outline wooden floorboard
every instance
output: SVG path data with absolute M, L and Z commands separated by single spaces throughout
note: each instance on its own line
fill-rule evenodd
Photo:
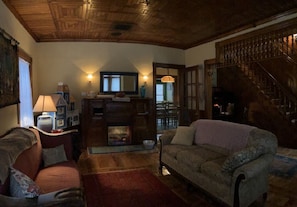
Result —
M 100 154 L 90 155 L 87 151 L 83 151 L 78 162 L 79 169 L 82 174 L 97 173 L 111 171 L 125 170 L 129 169 L 146 168 L 150 170 L 177 194 L 188 203 L 192 206 L 215 207 L 220 206 L 220 204 L 216 202 L 197 189 L 193 189 L 189 192 L 188 186 L 185 182 L 167 173 L 166 169 L 163 169 L 163 176 L 159 171 L 159 152 L 150 153 L 152 152 L 146 153 L 133 152 L 123 153 Z M 267 200 L 264 205 L 261 199 L 253 204 L 252 207 L 264 206 L 267 207 L 289 207 L 297 206 L 297 175 L 296 175 L 289 179 L 281 178 L 276 176 L 270 175 L 269 180 L 269 191 Z M 282 154 L 293 158 L 297 158 L 297 150 L 294 149 L 278 148 L 278 154 Z

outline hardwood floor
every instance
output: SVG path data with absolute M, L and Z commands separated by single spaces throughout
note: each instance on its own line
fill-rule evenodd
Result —
M 221 205 L 197 189 L 193 188 L 189 191 L 188 185 L 183 181 L 171 175 L 163 168 L 163 176 L 159 171 L 159 152 L 151 153 L 135 152 L 103 154 L 95 154 L 89 155 L 85 150 L 81 155 L 78 162 L 79 168 L 82 174 L 96 173 L 129 169 L 142 168 L 146 168 L 150 170 L 173 191 L 179 196 L 192 206 L 209 207 L 216 207 Z M 252 207 L 264 206 L 267 207 L 289 207 L 297 206 L 297 174 L 291 178 L 287 179 L 271 175 L 269 176 L 269 189 L 267 201 L 263 204 L 262 199 L 252 204 Z M 297 159 L 297 150 L 292 149 L 280 148 L 278 150 L 278 154 L 282 154 Z

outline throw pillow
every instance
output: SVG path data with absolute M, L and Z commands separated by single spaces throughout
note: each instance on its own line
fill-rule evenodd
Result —
M 42 151 L 43 158 L 44 164 L 45 167 L 58 163 L 62 162 L 67 161 L 67 159 L 64 148 L 64 145 L 59 145 L 59 146 L 52 148 L 44 148 Z
M 173 138 L 171 142 L 171 144 L 189 145 L 192 145 L 195 133 L 195 128 L 186 126 L 178 126 L 176 133 Z
M 33 198 L 39 196 L 40 192 L 40 188 L 39 187 L 33 180 L 23 173 L 16 169 L 12 167 L 10 167 L 10 192 L 11 196 L 15 197 L 24 198 Z
M 261 145 L 257 146 L 252 146 L 244 149 L 240 151 L 236 152 L 230 156 L 226 159 L 222 166 L 222 172 L 233 173 L 234 170 L 239 167 L 246 163 L 247 163 L 257 158 L 264 153 L 264 147 Z

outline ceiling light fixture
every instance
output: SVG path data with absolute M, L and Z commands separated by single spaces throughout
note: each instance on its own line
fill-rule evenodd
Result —
M 167 75 L 166 75 L 161 78 L 161 82 L 164 83 L 174 83 L 175 81 L 175 79 L 171 76 L 169 74 L 169 69 L 167 69 Z
M 164 76 L 161 78 L 161 82 L 166 83 L 171 83 L 175 82 L 175 79 L 171 76 L 167 75 L 169 76 Z

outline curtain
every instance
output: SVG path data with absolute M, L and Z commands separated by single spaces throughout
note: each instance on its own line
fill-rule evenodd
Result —
M 25 127 L 33 126 L 34 124 L 33 114 L 32 103 L 32 96 L 31 83 L 30 76 L 29 63 L 24 60 L 20 58 L 19 59 L 19 71 L 20 77 L 19 77 L 20 97 L 20 126 Z

